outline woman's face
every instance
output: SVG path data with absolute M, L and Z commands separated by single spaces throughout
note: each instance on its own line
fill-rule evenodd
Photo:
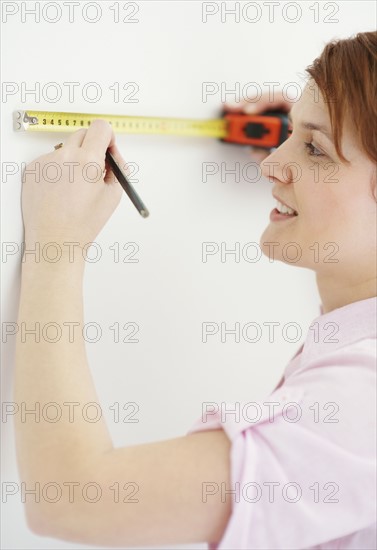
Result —
M 338 157 L 331 139 L 330 121 L 326 105 L 316 85 L 310 80 L 307 84 L 300 99 L 292 106 L 291 115 L 294 132 L 285 142 L 261 163 L 262 174 L 273 183 L 272 193 L 298 212 L 297 216 L 271 221 L 260 238 L 260 245 L 264 254 L 275 260 L 312 269 L 319 273 L 345 276 L 351 281 L 361 277 L 376 277 L 376 251 L 377 217 L 374 181 L 376 168 L 374 164 L 358 146 L 354 139 L 352 129 L 346 122 L 342 134 L 341 151 L 350 164 L 343 163 Z M 306 122 L 327 128 L 328 136 L 322 131 L 305 128 Z

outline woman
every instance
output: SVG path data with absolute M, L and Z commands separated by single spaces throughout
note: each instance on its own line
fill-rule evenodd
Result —
M 321 299 L 321 315 L 312 323 L 304 344 L 287 366 L 281 381 L 260 407 L 259 417 L 246 406 L 238 419 L 222 410 L 209 410 L 183 438 L 114 449 L 103 418 L 96 423 L 85 422 L 78 413 L 71 422 L 68 414 L 57 423 L 16 418 L 16 443 L 20 475 L 27 489 L 40 483 L 41 502 L 26 499 L 26 514 L 29 526 L 36 534 L 87 544 L 110 546 L 166 545 L 207 542 L 211 548 L 254 549 L 322 548 L 375 549 L 375 466 L 376 252 L 377 70 L 377 33 L 369 32 L 329 44 L 308 70 L 309 78 L 302 95 L 291 110 L 293 134 L 261 164 L 262 173 L 274 183 L 273 196 L 295 212 L 291 215 L 274 213 L 259 242 L 264 253 L 285 262 L 284 244 L 295 241 L 303 254 L 293 265 L 314 269 Z M 60 244 L 63 255 L 59 262 L 35 261 L 35 257 L 25 253 L 18 324 L 83 322 L 82 285 L 85 260 L 62 243 L 73 242 L 82 247 L 96 237 L 119 203 L 123 190 L 108 172 L 95 186 L 84 179 L 78 169 L 72 179 L 67 162 L 80 168 L 93 161 L 104 167 L 107 147 L 122 164 L 110 125 L 97 120 L 87 129 L 70 134 L 63 147 L 36 160 L 27 169 L 21 197 L 27 250 L 51 241 Z M 25 402 L 27 409 L 50 402 L 78 404 L 97 401 L 81 338 L 69 342 L 16 342 L 15 402 Z M 246 113 L 253 107 L 260 113 L 268 108 L 291 108 L 281 97 L 242 106 Z M 43 167 L 51 161 L 60 165 L 63 176 L 54 186 L 43 180 Z M 82 489 L 88 484 L 100 494 L 97 499 Z M 37 183 L 31 171 L 37 168 L 42 175 Z

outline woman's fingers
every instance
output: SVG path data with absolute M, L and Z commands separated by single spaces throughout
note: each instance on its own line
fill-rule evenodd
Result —
M 64 147 L 83 148 L 98 156 L 102 159 L 106 152 L 107 148 L 112 146 L 115 142 L 115 136 L 110 124 L 106 121 L 101 119 L 96 119 L 91 124 L 88 129 L 82 128 L 70 134 L 64 143 Z
M 108 149 L 111 154 L 121 170 L 127 176 L 127 166 L 125 161 L 122 157 L 116 144 L 113 142 Z M 107 162 L 106 163 L 106 173 L 104 179 L 105 183 L 113 183 L 116 179 Z
M 101 119 L 97 119 L 92 122 L 85 135 L 82 142 L 81 147 L 91 153 L 102 161 L 105 157 L 106 151 L 115 141 L 114 133 L 111 126 L 107 121 Z
M 268 98 L 262 98 L 259 102 L 255 103 L 250 103 L 246 102 L 242 110 L 247 114 L 256 114 L 261 113 L 265 111 L 278 110 L 282 110 L 285 112 L 289 112 L 291 108 L 291 104 L 284 100 L 279 100 L 269 101 Z
M 287 100 L 283 94 L 282 90 L 276 90 L 272 93 L 266 92 L 262 94 L 260 98 L 256 100 L 244 99 L 236 105 L 231 105 L 225 104 L 225 108 L 228 110 L 237 111 L 241 111 L 247 114 L 258 114 L 268 110 L 278 110 L 280 109 L 286 112 L 289 112 L 292 106 L 291 102 Z
M 81 147 L 84 138 L 87 131 L 87 130 L 83 128 L 70 134 L 68 138 L 66 139 L 64 143 L 64 147 L 72 147 L 74 148 Z
M 105 175 L 104 182 L 109 184 L 117 180 L 105 161 L 106 151 L 109 150 L 120 167 L 124 172 L 126 164 L 115 144 L 115 136 L 110 124 L 106 121 L 101 119 L 96 119 L 91 124 L 88 129 L 81 129 L 70 134 L 64 144 L 64 149 L 71 148 L 80 148 L 91 153 L 93 160 L 96 159 L 104 168 Z
M 254 161 L 258 163 L 259 164 L 266 158 L 270 155 L 270 151 L 262 148 L 256 147 L 251 147 L 251 155 Z

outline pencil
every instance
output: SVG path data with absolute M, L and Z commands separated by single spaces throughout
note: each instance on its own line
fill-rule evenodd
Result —
M 137 209 L 141 216 L 145 218 L 149 216 L 149 212 L 140 198 L 126 177 L 109 151 L 107 149 L 106 156 L 106 160 L 119 183 L 120 183 L 124 190 L 127 194 L 134 205 Z

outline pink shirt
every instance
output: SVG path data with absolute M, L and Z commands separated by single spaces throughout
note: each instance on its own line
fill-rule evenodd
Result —
M 223 428 L 231 441 L 231 487 L 212 483 L 210 478 L 203 486 L 202 499 L 232 499 L 232 513 L 219 545 L 208 545 L 211 550 L 345 549 L 372 550 L 377 549 L 376 530 L 376 429 L 377 296 L 353 303 L 324 314 L 320 306 L 321 315 L 312 322 L 305 341 L 285 368 L 283 378 L 266 399 L 255 402 L 238 403 L 238 415 L 228 411 L 237 409 L 236 403 L 206 405 L 202 415 L 188 433 Z

